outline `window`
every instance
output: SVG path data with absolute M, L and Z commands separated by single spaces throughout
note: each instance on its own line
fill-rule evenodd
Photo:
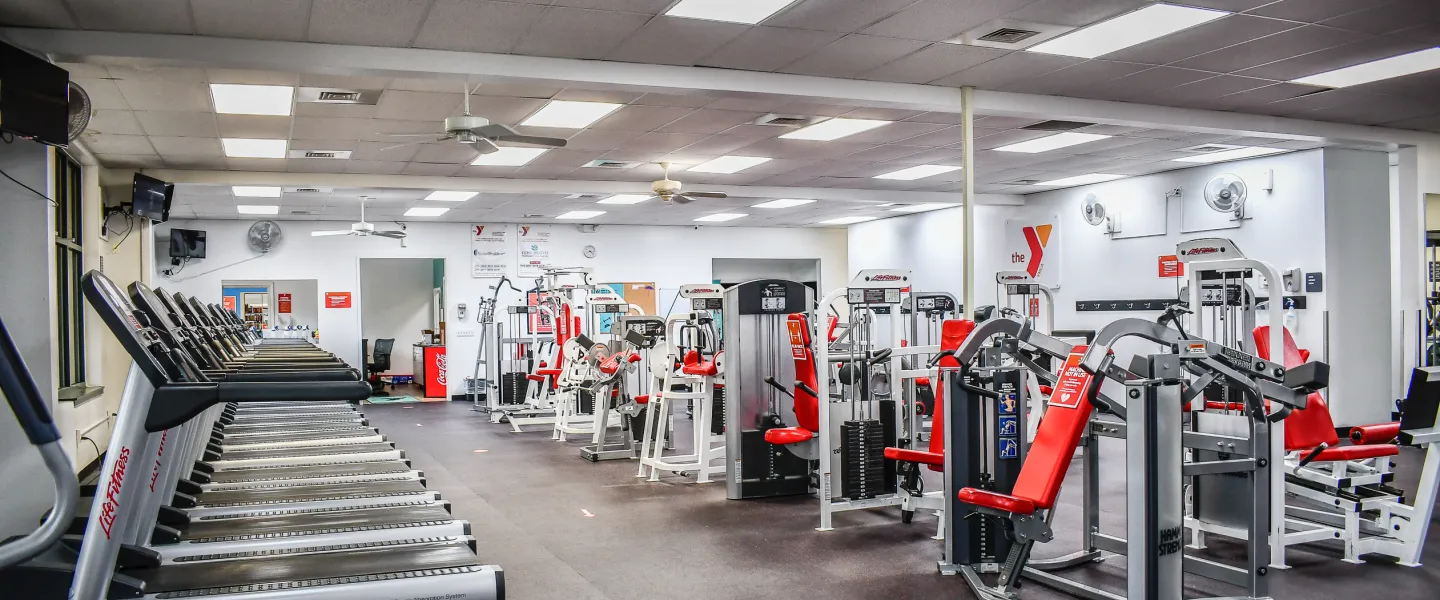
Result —
M 84 270 L 84 260 L 82 226 L 82 184 L 81 167 L 74 159 L 57 150 L 55 154 L 55 205 L 54 209 L 57 319 L 57 334 L 59 362 L 57 387 L 63 388 L 85 384 L 85 351 L 84 302 L 80 285 Z

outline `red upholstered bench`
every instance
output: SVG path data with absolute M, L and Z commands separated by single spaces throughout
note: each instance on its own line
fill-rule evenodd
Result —
M 806 442 L 814 438 L 815 434 L 813 431 L 799 427 L 792 427 L 788 428 L 773 428 L 766 431 L 764 437 L 767 442 L 778 445 L 786 445 Z
M 810 345 L 811 339 L 808 321 L 803 313 L 794 313 L 787 316 L 787 326 L 790 339 L 796 382 L 793 389 L 794 401 L 793 408 L 799 427 L 773 428 L 765 431 L 764 438 L 768 443 L 779 445 L 787 445 L 807 442 L 815 438 L 819 429 L 819 400 L 805 389 L 816 390 L 818 383 L 814 359 Z
M 940 425 L 943 421 L 944 399 L 944 390 L 939 388 L 933 389 L 935 405 L 928 451 L 894 447 L 883 450 L 885 458 L 906 463 L 923 464 L 933 471 L 943 471 L 945 444 L 945 432 Z M 942 325 L 940 348 L 942 352 L 958 350 L 977 325 L 971 320 L 947 320 Z M 942 368 L 958 368 L 962 365 L 952 355 L 947 355 L 939 359 L 938 366 Z M 918 471 L 907 474 L 906 485 L 912 489 L 918 486 Z M 916 378 L 916 384 L 928 386 L 932 383 L 929 377 Z
M 689 375 L 713 377 L 717 375 L 718 371 L 716 364 L 713 360 L 703 360 L 699 352 L 692 349 L 687 352 L 684 358 L 684 362 L 681 369 L 684 374 Z

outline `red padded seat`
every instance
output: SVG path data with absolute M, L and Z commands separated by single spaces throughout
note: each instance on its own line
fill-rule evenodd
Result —
M 932 466 L 940 466 L 943 470 L 944 458 L 944 453 L 940 453 L 891 447 L 884 450 L 884 456 L 888 459 L 906 462 L 910 462 Z
M 633 398 L 637 404 L 645 405 L 649 403 L 651 395 L 638 395 Z M 658 393 L 653 396 L 657 399 L 661 398 L 661 394 Z
M 538 374 L 527 374 L 526 376 L 527 380 L 532 381 L 541 382 L 545 381 L 546 377 L 542 375 Z
M 1027 515 L 1034 513 L 1037 507 L 1035 503 L 1029 499 L 972 488 L 964 488 L 958 492 L 959 501 L 974 505 L 988 507 L 1015 514 Z
M 800 443 L 808 441 L 814 438 L 815 433 L 807 429 L 799 427 L 793 427 L 789 428 L 776 428 L 770 429 L 765 432 L 764 439 L 771 444 L 780 445 L 784 445 Z
M 1374 444 L 1370 445 L 1350 445 L 1328 448 L 1320 452 L 1313 461 L 1322 462 L 1348 460 L 1361 460 L 1384 457 L 1395 456 L 1399 454 L 1399 449 L 1397 445 L 1389 444 Z
M 561 374 L 562 370 L 560 369 L 537 369 L 536 374 L 540 376 L 557 376 Z
M 713 377 L 717 375 L 718 371 L 716 364 L 713 360 L 707 361 L 703 360 L 699 352 L 692 349 L 687 352 L 684 358 L 684 362 L 681 369 L 684 374 L 689 375 Z

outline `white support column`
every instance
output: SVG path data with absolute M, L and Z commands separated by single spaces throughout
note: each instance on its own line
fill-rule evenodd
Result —
M 974 115 L 973 108 L 974 88 L 968 86 L 961 89 L 962 103 L 962 139 L 963 195 L 963 236 L 962 267 L 963 271 L 962 302 L 962 318 L 973 320 L 975 308 L 975 282 L 973 277 L 975 261 L 975 208 L 974 139 Z

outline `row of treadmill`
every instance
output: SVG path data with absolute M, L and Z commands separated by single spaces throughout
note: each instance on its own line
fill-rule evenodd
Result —
M 425 476 L 356 409 L 371 390 L 356 370 L 304 339 L 257 339 L 230 310 L 135 283 L 122 290 L 102 274 L 93 271 L 83 278 L 83 294 L 133 359 L 109 445 L 95 486 L 78 486 L 45 405 L 8 335 L 0 324 L 0 386 L 32 444 L 36 446 L 55 480 L 56 504 L 35 532 L 0 543 L 0 596 L 32 600 L 70 600 L 204 598 L 210 599 L 405 600 L 425 598 L 503 599 L 503 569 L 484 563 L 466 521 L 454 518 L 439 494 L 426 488 Z

